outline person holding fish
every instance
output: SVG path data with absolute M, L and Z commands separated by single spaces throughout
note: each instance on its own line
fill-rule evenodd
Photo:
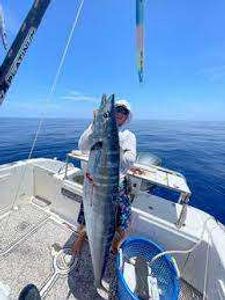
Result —
M 129 103 L 125 100 L 118 100 L 115 104 L 115 116 L 119 134 L 120 158 L 120 180 L 119 189 L 118 204 L 116 218 L 116 230 L 112 244 L 111 251 L 114 255 L 117 251 L 122 241 L 125 237 L 128 231 L 131 217 L 131 203 L 129 197 L 128 185 L 128 181 L 126 177 L 127 171 L 131 168 L 134 163 L 136 159 L 136 138 L 133 132 L 123 127 L 132 120 L 132 114 L 131 109 Z M 85 221 L 83 203 L 81 203 L 78 219 L 79 226 L 78 233 L 78 237 L 72 246 L 72 255 L 75 256 L 79 254 L 81 250 L 86 236 L 85 225 Z M 79 149 L 85 154 L 89 154 L 90 148 L 91 147 L 89 138 L 92 133 L 92 124 L 84 131 L 79 140 L 78 145 Z M 96 110 L 94 116 L 94 118 L 96 114 Z M 82 167 L 85 169 L 85 166 Z

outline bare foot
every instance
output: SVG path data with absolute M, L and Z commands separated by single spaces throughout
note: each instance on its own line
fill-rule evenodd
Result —
M 85 240 L 86 235 L 87 234 L 83 233 L 82 234 L 81 233 L 73 244 L 72 247 L 72 255 L 75 256 L 80 254 L 82 249 L 83 244 Z
M 112 253 L 110 254 L 116 255 L 118 252 L 118 248 L 112 246 L 110 252 Z
M 112 244 L 111 251 L 112 254 L 116 254 L 119 250 L 119 248 L 122 242 L 126 235 L 126 231 L 124 231 L 119 228 L 117 228 Z

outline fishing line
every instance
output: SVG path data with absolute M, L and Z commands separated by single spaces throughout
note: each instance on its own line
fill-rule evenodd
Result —
M 203 226 L 202 232 L 199 240 L 194 246 L 189 249 L 183 250 L 171 250 L 162 252 L 154 256 L 148 264 L 149 268 L 154 264 L 156 260 L 160 259 L 162 256 L 170 254 L 188 254 L 192 252 L 200 246 L 203 241 L 203 238 L 206 231 L 208 233 L 207 238 L 208 244 L 207 242 L 206 259 L 206 263 L 204 275 L 203 288 L 203 298 L 204 300 L 207 294 L 206 291 L 207 287 L 208 271 L 209 262 L 210 246 L 209 242 L 212 237 L 212 231 L 216 229 L 218 226 L 218 224 L 209 230 L 207 223 L 211 220 L 215 221 L 214 220 L 214 218 L 210 216 L 204 221 Z M 174 265 L 177 270 L 180 278 L 180 274 L 184 273 L 185 266 L 188 260 L 188 258 L 182 268 L 182 272 L 179 271 L 177 264 Z M 145 288 L 147 285 L 141 275 L 140 278 Z
M 84 1 L 85 0 L 81 0 L 81 2 L 78 9 L 77 14 L 73 23 L 73 24 L 66 46 L 65 46 L 61 60 L 56 74 L 49 92 L 49 94 L 46 100 L 46 104 L 50 102 L 53 95 L 56 89 L 57 84 L 59 79 L 60 74 L 65 61 L 66 56 L 71 42 L 74 32 L 78 23 L 79 17 L 83 7 Z M 45 111 L 39 123 L 38 129 L 37 129 L 33 143 L 29 154 L 28 159 L 30 159 L 32 155 L 35 145 L 41 129 L 45 117 L 44 114 L 47 112 Z
M 212 233 L 218 226 L 218 224 L 209 230 L 208 226 L 207 224 L 209 220 L 216 220 L 211 216 L 207 218 L 203 224 L 203 227 L 200 239 L 192 248 L 185 250 L 176 250 L 166 251 L 159 254 L 154 257 L 153 258 L 150 262 L 149 265 L 150 265 L 153 263 L 158 259 L 164 255 L 169 254 L 185 254 L 193 252 L 196 248 L 198 248 L 203 241 L 203 237 L 205 232 L 207 232 L 207 238 L 208 244 L 207 242 L 206 259 L 206 264 L 204 273 L 203 288 L 203 299 L 206 299 L 207 295 L 206 291 L 207 287 L 208 279 L 208 270 L 209 262 L 210 248 L 210 244 L 209 242 L 211 238 L 212 240 Z M 184 272 L 185 266 L 187 262 L 186 260 L 186 262 L 182 269 L 182 273 Z M 180 274 L 180 272 L 177 266 L 176 266 L 178 270 L 177 270 Z
M 60 63 L 49 92 L 48 96 L 46 99 L 46 104 L 49 103 L 56 89 L 56 88 L 62 68 L 64 64 L 73 35 L 75 30 L 78 23 L 79 18 L 84 4 L 84 0 L 81 0 L 80 4 L 77 11 L 68 39 L 61 58 Z M 7 227 L 10 216 L 17 199 L 20 190 L 24 179 L 27 168 L 27 164 L 26 164 L 23 171 L 21 176 L 20 179 L 14 200 L 12 202 L 10 210 L 4 226 L 3 225 L 3 229 Z M 31 159 L 33 152 L 35 146 L 45 117 L 46 111 L 45 111 L 41 114 L 43 114 L 42 118 L 40 119 L 38 127 L 35 134 L 31 149 L 28 156 L 28 160 Z M 4 238 L 4 231 L 6 230 L 3 230 L 3 234 L 0 238 Z
M 189 249 L 185 250 L 171 250 L 162 252 L 152 258 L 152 259 L 149 263 L 149 265 L 152 265 L 156 260 L 165 255 L 170 254 L 186 254 L 192 252 L 202 243 L 204 234 L 206 230 L 209 233 L 208 229 L 207 224 L 209 220 L 213 220 L 214 222 L 214 218 L 210 216 L 210 217 L 207 218 L 203 224 L 203 227 L 200 239 L 194 246 Z

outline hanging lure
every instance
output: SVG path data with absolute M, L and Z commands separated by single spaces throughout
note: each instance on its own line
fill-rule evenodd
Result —
M 137 42 L 136 40 L 137 46 L 137 66 L 138 72 L 139 82 L 143 82 L 144 60 L 144 25 L 143 27 L 144 21 L 144 1 L 146 0 L 136 0 L 136 36 Z
M 0 34 L 4 48 L 5 48 L 6 51 L 7 49 L 7 38 L 5 26 L 4 14 L 3 9 L 0 3 Z

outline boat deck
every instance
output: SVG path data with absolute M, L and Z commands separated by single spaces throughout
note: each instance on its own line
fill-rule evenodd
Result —
M 19 293 L 24 286 L 29 283 L 34 283 L 41 291 L 42 299 L 83 299 L 115 299 L 115 281 L 113 263 L 113 257 L 109 258 L 108 266 L 106 271 L 105 280 L 109 286 L 110 295 L 100 296 L 93 285 L 94 280 L 88 243 L 86 242 L 82 252 L 77 263 L 68 268 L 62 262 L 62 256 L 70 250 L 71 245 L 76 238 L 76 233 L 74 229 L 62 219 L 50 212 L 47 207 L 40 207 L 31 201 L 21 201 L 11 212 L 0 216 L 0 238 L 1 242 L 0 247 L 0 282 L 6 287 L 10 287 L 10 299 L 17 299 Z M 180 299 L 184 300 L 197 299 L 202 299 L 201 295 L 189 285 L 182 281 L 182 294 Z

